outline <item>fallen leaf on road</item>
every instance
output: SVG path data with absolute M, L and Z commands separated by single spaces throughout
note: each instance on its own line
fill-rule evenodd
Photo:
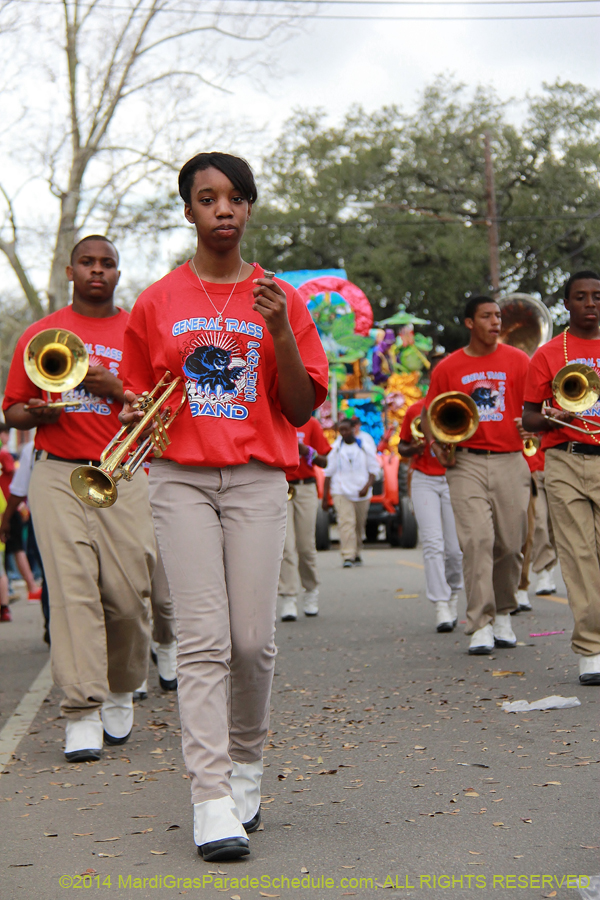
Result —
M 113 837 L 105 839 L 98 839 L 94 842 L 109 842 L 116 841 L 120 839 L 120 837 L 116 836 L 117 837 Z
M 167 851 L 158 851 L 152 850 L 149 852 L 153 855 L 166 855 L 167 853 Z
M 89 836 L 93 835 L 93 833 L 73 833 L 73 836 Z
M 481 852 L 474 851 L 470 851 L 470 849 L 468 852 L 473 855 L 481 855 Z
M 268 898 L 277 898 L 281 896 L 278 894 L 271 894 L 260 891 L 260 893 L 259 891 L 260 896 Z
M 167 832 L 176 830 L 180 829 L 180 826 L 175 824 L 171 824 L 166 830 Z
M 521 819 L 524 823 L 531 824 L 532 824 L 532 819 L 530 818 L 521 818 Z
M 33 867 L 34 864 L 29 863 L 27 864 L 9 864 L 8 868 L 27 867 Z
M 479 797 L 479 795 L 477 792 L 473 791 L 466 791 L 464 794 L 465 797 Z
M 600 845 L 581 845 L 579 846 L 583 849 L 590 849 L 588 850 L 596 849 L 600 849 Z
M 502 677 L 512 675 L 519 676 L 523 676 L 525 672 L 521 671 L 499 670 L 495 670 L 491 673 L 493 677 Z
M 302 874 L 308 874 L 309 872 L 309 871 L 304 865 L 300 870 Z
M 500 822 L 495 822 L 494 821 L 493 826 L 498 827 L 504 827 L 504 823 Z
M 557 892 L 556 891 L 552 891 L 552 892 L 546 894 L 542 894 L 542 897 L 545 898 L 552 898 L 557 896 Z
M 44 836 L 49 837 L 57 837 L 58 835 L 58 833 L 44 833 Z
M 105 853 L 99 852 L 97 857 L 104 858 L 116 858 L 122 856 L 122 853 L 112 854 Z
M 134 815 L 130 817 L 134 819 L 153 818 L 157 816 L 154 814 L 141 814 L 139 815 Z

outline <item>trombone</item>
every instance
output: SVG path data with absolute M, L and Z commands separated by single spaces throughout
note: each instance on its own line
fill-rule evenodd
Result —
M 479 425 L 479 417 L 476 404 L 467 394 L 457 391 L 449 391 L 441 394 L 434 398 L 428 409 L 428 416 L 432 434 L 436 440 L 445 445 L 450 445 L 449 461 L 454 458 L 457 444 L 471 438 L 475 433 Z
M 421 416 L 416 416 L 410 424 L 411 435 L 415 443 L 420 443 L 425 440 L 425 436 L 422 430 L 421 425 Z
M 584 364 L 578 363 L 572 363 L 561 368 L 554 378 L 552 384 L 553 395 L 556 402 L 561 409 L 576 414 L 586 411 L 595 404 L 600 396 L 600 378 L 594 369 Z M 546 407 L 541 411 L 545 417 L 566 427 L 585 434 L 600 434 L 597 420 L 590 419 L 579 415 L 575 415 L 580 421 L 596 426 L 592 430 L 569 423 L 562 422 L 551 415 L 551 408 Z
M 24 352 L 24 368 L 29 378 L 37 387 L 48 392 L 61 393 L 71 390 L 79 385 L 86 375 L 89 367 L 89 355 L 82 340 L 72 332 L 64 329 L 46 329 L 33 337 L 28 343 Z M 48 400 L 45 406 L 36 408 L 56 409 L 81 406 L 82 402 L 77 400 L 61 401 L 53 401 Z M 25 405 L 25 409 L 30 409 L 29 405 Z
M 186 402 L 187 396 L 184 389 L 180 404 L 174 411 L 168 408 L 161 412 L 161 408 L 182 381 L 182 376 L 171 379 L 171 372 L 167 371 L 151 392 L 144 392 L 136 407 L 144 413 L 138 424 L 123 426 L 102 452 L 99 467 L 88 465 L 79 466 L 73 470 L 70 480 L 73 491 L 84 503 L 95 508 L 106 508 L 112 506 L 118 498 L 117 482 L 122 478 L 129 482 L 135 473 L 151 454 L 159 458 L 171 442 L 168 430 Z M 140 444 L 136 451 L 131 453 L 133 445 L 151 424 L 155 424 L 153 430 Z M 131 452 L 127 463 L 122 462 Z

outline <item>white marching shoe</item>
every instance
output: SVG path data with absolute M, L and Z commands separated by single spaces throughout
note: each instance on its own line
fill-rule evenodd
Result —
M 249 844 L 247 834 L 240 820 L 236 806 L 232 797 L 227 796 L 194 804 L 194 839 L 198 849 L 198 853 L 205 861 L 222 861 L 240 858 L 249 854 Z
M 493 627 L 493 634 L 495 646 L 501 648 L 515 648 L 517 639 L 512 628 L 509 614 L 503 615 L 497 615 Z
M 230 780 L 234 802 L 245 830 L 249 834 L 257 830 L 260 824 L 261 818 L 260 804 L 261 800 L 261 783 L 263 772 L 263 759 L 250 763 L 241 763 L 234 761 Z
M 295 596 L 285 595 L 281 595 L 281 621 L 297 621 L 297 605 Z
M 117 693 L 109 692 L 108 696 L 103 705 L 101 714 L 104 731 L 104 740 L 107 744 L 114 745 L 124 744 L 128 739 L 132 731 L 134 715 L 133 708 L 133 692 Z
M 600 685 L 600 654 L 589 656 L 580 656 L 579 663 L 579 680 L 581 684 L 588 685 Z
M 173 691 L 177 690 L 177 674 L 176 669 L 177 641 L 167 644 L 155 644 L 155 649 L 157 660 L 157 666 L 159 677 L 160 686 L 165 691 Z
M 318 589 L 304 592 L 303 601 L 303 608 L 305 616 L 310 617 L 318 615 L 319 609 L 318 601 L 319 595 Z
M 518 590 L 516 595 L 516 599 L 518 606 L 515 612 L 520 611 L 531 611 L 532 607 L 531 603 L 529 599 L 528 590 Z
M 103 727 L 99 710 L 95 709 L 79 719 L 68 721 L 66 727 L 65 757 L 70 762 L 78 762 L 95 761 L 100 760 L 103 742 Z
M 447 601 L 435 601 L 436 621 L 436 628 L 437 632 L 451 632 L 454 627 L 454 620 Z
M 457 611 L 459 592 L 457 591 L 452 592 L 450 599 L 448 603 L 449 610 L 453 621 L 453 625 L 456 626 L 458 619 L 458 609 Z
M 491 623 L 477 630 L 472 634 L 468 652 L 471 655 L 484 655 L 490 653 L 494 648 L 494 633 Z
M 556 566 L 551 568 L 542 570 L 538 575 L 536 587 L 536 595 L 548 595 L 556 592 L 557 588 L 555 581 L 554 574 Z

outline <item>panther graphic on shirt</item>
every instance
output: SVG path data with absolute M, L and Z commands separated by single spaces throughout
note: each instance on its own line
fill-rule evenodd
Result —
M 461 380 L 466 392 L 476 404 L 479 416 L 480 422 L 491 421 L 502 421 L 504 417 L 505 405 L 506 383 L 507 376 L 505 372 L 493 371 L 482 371 L 463 376 Z
M 242 420 L 248 416 L 247 403 L 254 403 L 257 399 L 258 370 L 260 362 L 260 342 L 254 339 L 246 340 L 246 347 L 240 334 L 248 335 L 249 329 L 240 327 L 247 323 L 226 319 L 224 332 L 213 319 L 211 329 L 193 331 L 193 336 L 187 339 L 181 348 L 182 366 L 184 372 L 190 411 L 193 417 L 204 416 Z M 251 338 L 256 337 L 257 327 L 252 322 L 254 333 Z

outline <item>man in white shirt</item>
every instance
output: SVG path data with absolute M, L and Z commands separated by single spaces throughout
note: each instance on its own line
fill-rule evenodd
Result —
M 362 538 L 367 517 L 373 484 L 380 471 L 380 466 L 376 456 L 372 451 L 359 443 L 355 436 L 352 421 L 348 419 L 341 419 L 338 424 L 338 429 L 341 440 L 336 442 L 329 456 L 326 469 L 322 503 L 323 509 L 328 510 L 330 488 L 336 513 L 340 539 L 343 567 L 348 568 L 362 564 L 360 553 L 362 546 Z
M 369 432 L 362 429 L 362 424 L 360 418 L 355 415 L 352 419 L 353 431 L 359 445 L 369 452 L 376 456 L 377 450 L 376 444 L 374 439 Z

